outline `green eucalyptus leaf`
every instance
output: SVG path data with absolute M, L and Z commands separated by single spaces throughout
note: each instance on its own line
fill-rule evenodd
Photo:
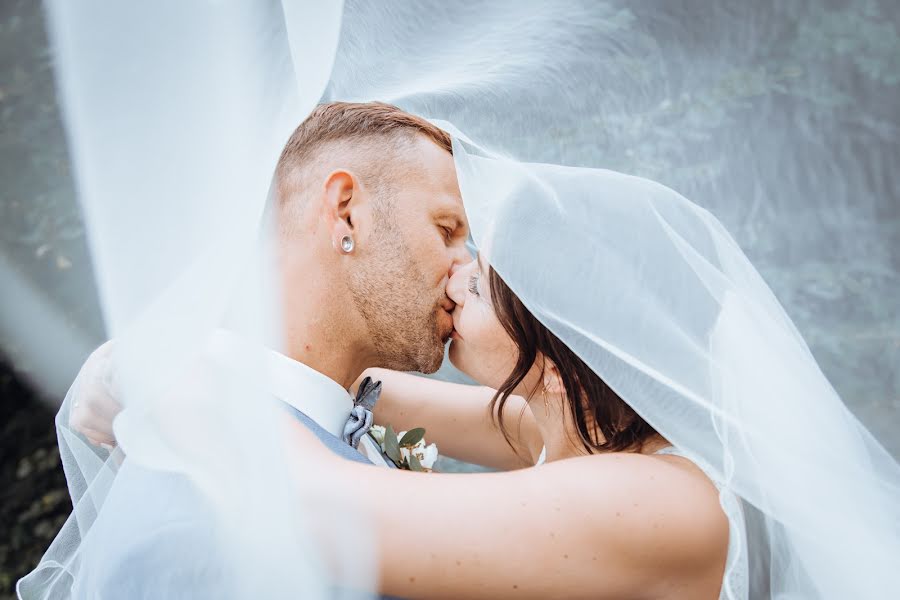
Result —
M 418 458 L 413 454 L 411 454 L 409 460 L 409 470 L 419 472 L 424 472 L 425 470 Z
M 385 454 L 396 463 L 401 462 L 401 455 L 396 433 L 389 424 L 386 428 L 384 439 Z
M 425 428 L 415 428 L 406 432 L 404 436 L 400 439 L 399 444 L 402 447 L 413 447 L 425 437 Z

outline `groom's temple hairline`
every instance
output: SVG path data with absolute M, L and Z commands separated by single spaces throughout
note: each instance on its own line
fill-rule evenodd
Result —
M 317 149 L 330 143 L 363 138 L 390 138 L 421 134 L 452 155 L 452 142 L 449 134 L 422 118 L 405 112 L 394 106 L 379 102 L 359 103 L 334 102 L 319 105 L 294 131 L 285 145 L 279 158 L 276 172 L 281 177 L 286 169 L 298 166 L 310 159 Z

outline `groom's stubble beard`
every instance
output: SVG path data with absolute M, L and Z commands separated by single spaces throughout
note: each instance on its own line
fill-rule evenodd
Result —
M 373 260 L 356 268 L 349 277 L 349 287 L 354 305 L 363 318 L 379 364 L 373 366 L 396 370 L 429 373 L 437 371 L 443 361 L 444 341 L 441 336 L 438 315 L 442 298 L 435 296 L 434 290 L 422 289 L 428 280 L 388 211 L 378 211 L 377 230 L 368 241 Z

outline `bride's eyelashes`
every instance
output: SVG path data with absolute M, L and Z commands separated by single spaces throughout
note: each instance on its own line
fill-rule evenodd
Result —
M 480 296 L 478 288 L 478 284 L 480 276 L 480 273 L 475 273 L 469 277 L 468 284 L 468 289 L 472 294 L 476 296 Z

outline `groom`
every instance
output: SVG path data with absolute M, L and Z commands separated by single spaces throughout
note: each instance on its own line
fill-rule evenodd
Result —
M 454 327 L 450 315 L 454 305 L 444 291 L 453 266 L 470 261 L 465 245 L 469 232 L 453 165 L 450 136 L 425 120 L 383 103 L 332 103 L 319 106 L 294 132 L 282 152 L 276 171 L 277 195 L 276 217 L 286 339 L 286 354 L 348 388 L 365 368 L 376 365 L 397 370 L 437 371 L 443 359 L 443 348 Z
M 347 391 L 367 367 L 432 373 L 442 364 L 445 344 L 454 328 L 450 314 L 455 306 L 444 292 L 451 272 L 471 259 L 465 246 L 469 231 L 455 174 L 449 135 L 423 119 L 382 103 L 333 103 L 320 105 L 293 133 L 280 156 L 275 175 L 275 191 L 269 211 L 276 225 L 275 246 L 283 312 L 284 352 L 269 351 L 270 393 L 290 407 L 291 413 L 333 451 L 351 460 L 388 465 L 375 444 L 354 446 L 344 436 L 354 403 Z M 146 596 L 157 582 L 136 580 L 128 565 L 149 563 L 171 574 L 166 580 L 194 581 L 193 572 L 178 577 L 179 564 L 167 564 L 165 544 L 196 543 L 175 536 L 124 557 L 118 564 L 82 565 L 82 592 L 108 597 Z M 103 511 L 131 511 L 124 530 L 116 533 L 126 539 L 141 528 L 165 529 L 171 520 L 184 522 L 190 515 L 161 515 L 151 506 L 115 506 L 113 493 Z M 105 425 L 95 419 L 96 400 L 85 396 L 73 409 L 71 424 L 95 442 L 103 442 Z M 132 466 L 129 486 L 152 493 L 157 487 L 154 476 Z M 189 488 L 166 485 L 185 495 L 183 501 L 168 499 L 168 506 L 195 506 Z M 204 586 L 195 597 L 217 597 L 223 591 Z

